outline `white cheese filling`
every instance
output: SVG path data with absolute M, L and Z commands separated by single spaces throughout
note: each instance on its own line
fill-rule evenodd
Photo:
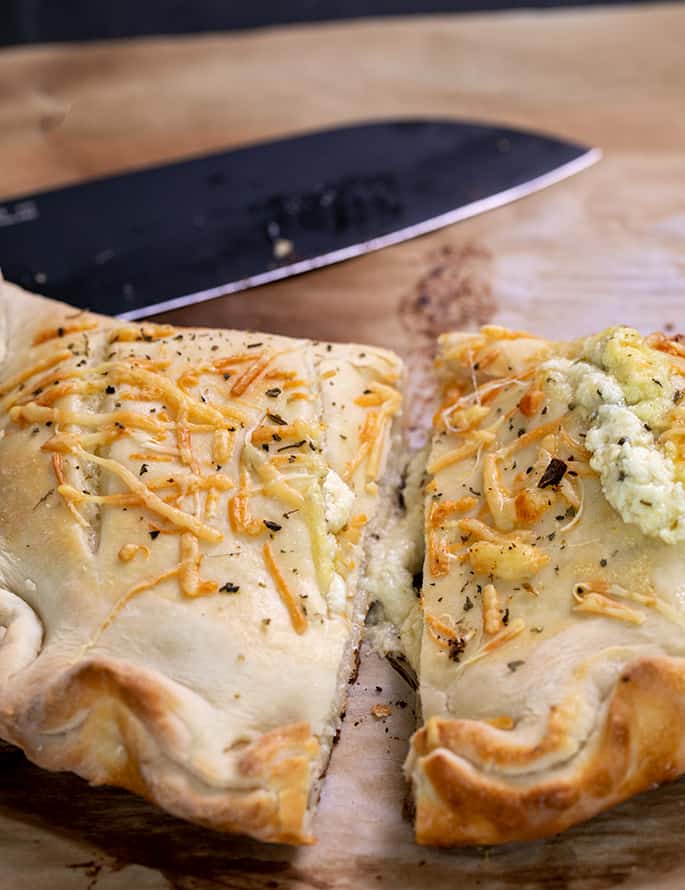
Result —
M 341 614 L 345 613 L 347 606 L 347 591 L 345 583 L 342 577 L 337 573 L 333 573 L 330 585 L 327 594 L 328 607 L 331 612 Z
M 628 328 L 588 340 L 583 356 L 612 370 L 619 366 L 621 375 L 628 383 L 621 384 L 615 376 L 587 361 L 550 360 L 541 367 L 547 373 L 545 385 L 555 397 L 587 413 L 589 424 L 585 444 L 591 455 L 590 465 L 599 475 L 602 489 L 607 500 L 625 522 L 636 524 L 644 534 L 657 537 L 669 544 L 685 539 L 685 489 L 677 477 L 673 458 L 658 446 L 655 436 L 666 424 L 666 416 L 672 405 L 673 384 L 666 374 L 659 373 L 659 384 L 654 383 L 660 357 L 650 358 L 646 369 L 642 359 L 647 348 Z M 655 397 L 646 388 L 657 385 L 662 395 Z M 631 360 L 635 362 L 635 374 L 629 374 Z M 629 345 L 625 346 L 626 330 L 631 335 Z M 607 343 L 613 351 L 607 360 Z
M 404 492 L 405 512 L 389 518 L 377 543 L 375 558 L 371 559 L 364 582 L 370 603 L 377 601 L 383 606 L 381 620 L 366 628 L 367 637 L 380 655 L 402 651 L 414 669 L 418 669 L 422 630 L 422 619 L 419 601 L 413 583 L 414 576 L 421 568 L 424 556 L 423 524 L 424 518 L 422 479 L 427 456 L 427 448 L 415 454 L 410 462 Z
M 673 460 L 656 447 L 653 434 L 645 429 L 644 425 L 629 408 L 613 405 L 603 405 L 598 409 L 595 422 L 587 433 L 586 446 L 592 453 L 590 464 L 599 474 L 603 491 L 609 502 L 625 521 L 637 524 L 645 534 L 659 537 L 668 544 L 685 539 L 685 490 L 681 482 L 675 480 L 675 468 Z
M 341 530 L 350 519 L 351 510 L 355 499 L 355 494 L 334 470 L 329 469 L 324 479 L 323 486 L 323 492 L 325 508 L 325 519 L 329 531 L 335 533 Z

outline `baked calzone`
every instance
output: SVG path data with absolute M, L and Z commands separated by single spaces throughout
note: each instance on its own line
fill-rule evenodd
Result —
M 535 838 L 557 832 L 655 784 L 675 777 L 685 770 L 685 371 L 685 347 L 677 340 L 620 327 L 571 343 L 554 343 L 523 333 L 488 326 L 477 334 L 447 334 L 441 338 L 438 362 L 445 400 L 436 414 L 425 488 L 425 556 L 420 614 L 422 633 L 418 668 L 423 725 L 413 737 L 406 767 L 415 802 L 418 841 L 438 845 L 487 844 Z
M 92 782 L 120 785 L 151 799 L 174 814 L 214 828 L 287 843 L 309 843 L 311 809 L 338 723 L 367 605 L 361 586 L 367 540 L 387 494 L 382 487 L 392 435 L 400 412 L 401 363 L 393 353 L 370 347 L 314 342 L 261 334 L 124 323 L 71 309 L 0 282 L 0 737 L 21 747 L 32 761 L 51 770 L 72 770 Z

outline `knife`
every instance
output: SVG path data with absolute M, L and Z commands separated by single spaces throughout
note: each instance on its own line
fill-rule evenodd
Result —
M 600 151 L 541 134 L 469 122 L 438 120 L 404 120 L 361 124 L 305 134 L 15 198 L 0 205 L 0 268 L 8 280 L 77 306 L 128 319 L 136 319 L 281 279 L 395 244 L 516 200 L 584 169 L 601 158 Z

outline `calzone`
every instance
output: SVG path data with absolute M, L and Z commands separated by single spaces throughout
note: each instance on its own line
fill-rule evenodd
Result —
M 657 783 L 676 778 L 685 768 L 685 348 L 678 339 L 617 327 L 571 343 L 553 343 L 524 333 L 488 326 L 476 334 L 447 334 L 440 339 L 438 367 L 444 400 L 436 415 L 425 483 L 425 557 L 420 611 L 421 635 L 418 668 L 423 725 L 413 737 L 406 767 L 416 807 L 416 832 L 419 842 L 440 845 L 487 844 L 535 838 L 555 833 Z
M 75 310 L 0 283 L 0 737 L 21 747 L 32 761 L 51 770 L 72 770 L 92 782 L 118 785 L 143 795 L 176 815 L 219 830 L 246 833 L 267 841 L 311 842 L 311 810 L 338 725 L 366 608 L 362 584 L 366 547 L 389 493 L 383 487 L 391 439 L 400 413 L 402 364 L 392 353 L 376 348 L 308 341 L 263 334 L 126 323 Z

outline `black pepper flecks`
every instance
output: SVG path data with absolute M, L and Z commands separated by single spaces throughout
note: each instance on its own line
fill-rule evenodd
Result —
M 275 450 L 279 451 L 277 452 L 282 452 L 287 450 L 299 448 L 306 444 L 307 440 L 300 440 L 300 441 L 293 443 L 290 445 L 282 446 Z

